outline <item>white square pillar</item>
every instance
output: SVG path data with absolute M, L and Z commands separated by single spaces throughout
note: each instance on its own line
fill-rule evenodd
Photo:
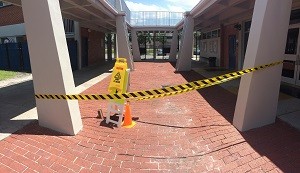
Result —
M 121 58 L 125 58 L 127 59 L 128 67 L 132 70 L 134 70 L 134 66 L 131 53 L 129 46 L 129 43 L 127 25 L 125 19 L 125 15 L 127 15 L 123 12 L 120 12 L 116 17 L 116 21 L 117 39 L 117 45 L 118 57 Z
M 27 37 L 29 48 L 30 58 L 33 77 L 34 89 L 36 94 L 75 94 L 75 88 L 67 45 L 63 24 L 59 0 L 22 0 L 22 6 L 24 17 Z M 82 122 L 79 109 L 78 101 L 54 100 L 45 100 L 37 99 L 36 103 L 38 114 L 39 125 L 67 134 L 72 135 L 77 134 L 82 128 Z
M 292 0 L 256 0 L 254 10 L 248 45 L 245 57 L 244 69 L 283 60 L 287 36 L 289 22 L 292 2 Z M 282 65 L 279 65 L 249 74 L 242 77 L 239 89 L 238 97 L 234 117 L 233 124 L 238 130 L 243 131 L 263 126 L 275 122 L 281 78 Z
M 190 71 L 191 69 L 191 64 L 193 52 L 193 39 L 194 33 L 193 35 L 194 27 L 194 20 L 188 11 L 187 13 L 186 11 L 185 15 L 183 31 L 183 36 L 177 62 L 176 66 L 176 70 L 179 71 Z
M 169 61 L 171 62 L 175 62 L 177 58 L 177 54 L 178 42 L 178 31 L 175 29 L 172 35 L 171 48 L 169 57 Z
M 139 49 L 138 39 L 137 35 L 136 30 L 133 29 L 131 30 L 132 44 L 133 60 L 136 61 L 140 61 L 141 59 L 141 57 Z
M 79 22 L 75 21 L 74 22 L 74 29 L 75 39 L 77 42 L 77 55 L 78 69 L 80 70 L 82 67 L 82 47 L 81 32 L 81 27 Z

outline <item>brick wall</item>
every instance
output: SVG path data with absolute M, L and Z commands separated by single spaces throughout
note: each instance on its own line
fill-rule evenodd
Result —
M 22 8 L 17 6 L 11 5 L 7 6 L 5 6 L 0 8 L 0 26 L 10 25 L 24 23 Z
M 92 30 L 89 31 L 87 28 L 81 28 L 81 36 L 84 37 L 88 38 L 88 65 L 90 65 L 105 61 L 105 48 L 104 43 L 105 35 L 104 33 Z
M 234 28 L 234 24 L 232 25 L 222 26 L 221 29 L 221 61 L 221 66 L 228 68 L 229 66 L 229 36 L 234 35 L 235 35 L 237 40 L 240 40 L 239 35 L 239 31 L 238 30 Z M 237 45 L 235 54 L 236 56 L 236 69 L 238 66 L 238 52 L 239 47 Z
M 89 64 L 94 64 L 98 62 L 102 62 L 105 61 L 105 56 L 104 39 L 104 33 L 99 32 L 95 31 L 92 30 L 89 34 Z

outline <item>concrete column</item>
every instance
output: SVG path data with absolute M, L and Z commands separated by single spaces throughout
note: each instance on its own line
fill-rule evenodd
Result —
M 114 50 L 114 58 L 115 60 L 118 56 L 117 42 L 117 38 L 116 34 L 113 34 L 114 38 L 114 45 L 113 43 Z
M 118 12 L 124 11 L 122 9 L 122 5 L 121 0 L 115 0 L 115 7 Z
M 261 1 L 256 1 L 255 4 L 248 45 L 245 57 L 244 69 L 274 62 L 279 61 L 284 59 L 284 55 L 287 36 L 292 0 L 265 0 Z M 233 124 L 240 132 L 270 124 L 275 122 L 281 78 L 282 65 L 278 65 L 264 70 L 252 73 L 242 77 L 239 89 L 238 97 L 234 117 Z
M 186 11 L 185 15 L 183 31 L 183 36 L 181 44 L 181 48 L 179 53 L 177 62 L 176 66 L 176 70 L 179 71 L 190 71 L 191 69 L 191 65 L 193 49 L 193 38 L 194 24 L 194 20 L 188 11 L 187 13 Z
M 134 67 L 131 52 L 129 47 L 129 43 L 128 34 L 127 25 L 125 21 L 125 14 L 126 13 L 122 12 L 118 14 L 116 18 L 117 39 L 117 43 L 118 57 L 121 58 L 125 58 L 127 59 L 128 67 L 132 70 L 134 70 Z
M 107 57 L 108 61 L 112 61 L 112 34 L 108 33 L 107 36 L 107 46 L 106 44 L 107 50 Z
M 179 31 L 175 30 L 172 35 L 171 48 L 169 57 L 169 61 L 171 62 L 175 62 L 177 57 L 178 40 L 178 32 Z
M 66 40 L 63 24 L 59 0 L 45 0 L 41 1 L 31 0 L 22 1 L 22 6 L 29 48 L 30 58 L 33 77 L 34 89 L 36 94 L 75 94 L 75 88 Z M 39 123 L 40 125 L 66 134 L 73 135 L 77 134 L 82 128 L 82 123 L 79 108 L 78 101 L 54 100 L 43 100 L 37 99 L 36 102 Z
M 74 21 L 74 29 L 75 39 L 77 42 L 77 49 L 78 67 L 79 71 L 82 67 L 82 49 L 81 34 L 81 28 L 79 22 Z
M 156 39 L 157 41 L 156 36 L 156 31 L 153 31 L 153 58 L 155 61 L 156 57 Z
M 131 31 L 132 43 L 133 59 L 135 61 L 140 61 L 141 59 L 141 57 L 139 49 L 138 39 L 137 35 L 136 30 L 132 29 Z

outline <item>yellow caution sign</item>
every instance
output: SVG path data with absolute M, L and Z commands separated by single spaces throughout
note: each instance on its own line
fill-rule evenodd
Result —
M 116 62 L 113 69 L 112 76 L 108 89 L 109 93 L 112 94 L 124 93 L 127 91 L 125 91 L 127 87 L 127 75 L 128 75 L 126 70 L 127 68 L 127 63 L 125 58 L 117 58 Z
M 125 58 L 117 58 L 116 62 L 113 69 L 111 80 L 109 85 L 108 90 L 110 94 L 118 94 L 125 93 L 127 92 L 128 78 L 127 63 Z M 124 103 L 124 99 L 118 101 L 117 102 L 121 104 Z

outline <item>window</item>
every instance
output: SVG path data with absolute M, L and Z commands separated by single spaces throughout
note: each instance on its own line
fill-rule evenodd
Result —
M 292 28 L 294 29 L 289 29 L 288 33 L 286 46 L 285 53 L 286 54 L 295 54 L 293 55 L 297 54 L 297 46 L 298 42 L 299 28 Z
M 246 51 L 248 43 L 249 35 L 251 26 L 251 22 L 253 21 L 248 21 L 244 23 L 244 57 L 246 52 Z
M 74 21 L 69 19 L 63 19 L 64 27 L 66 33 L 74 33 Z
M 249 21 L 245 22 L 244 32 L 245 31 L 246 32 L 250 32 L 251 25 L 251 21 Z
M 204 40 L 205 39 L 209 39 L 216 38 L 220 37 L 220 29 L 216 29 L 208 32 L 201 33 L 203 32 L 201 32 L 200 38 Z
M 284 60 L 283 64 L 282 75 L 284 77 L 290 78 L 294 78 L 295 68 L 295 61 Z
M 213 32 L 212 30 L 212 38 L 217 38 L 218 36 L 218 30 L 214 30 Z
M 212 38 L 211 32 L 207 32 L 207 39 L 208 39 Z
M 203 37 L 201 38 L 206 39 L 207 39 L 207 34 L 205 33 L 203 33 Z

